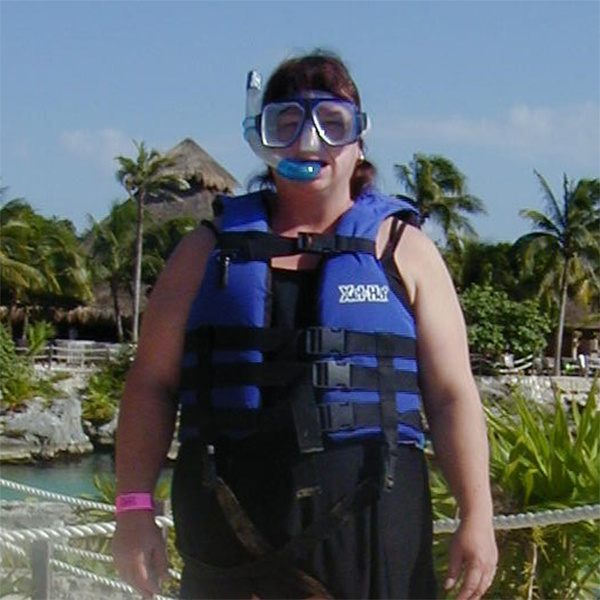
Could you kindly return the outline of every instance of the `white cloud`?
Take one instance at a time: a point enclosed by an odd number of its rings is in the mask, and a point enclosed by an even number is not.
[[[600,106],[591,101],[562,108],[531,107],[524,104],[516,105],[506,113],[495,117],[475,119],[459,115],[439,118],[399,118],[386,129],[384,136],[416,140],[436,140],[440,142],[480,147],[492,147],[504,149],[531,158],[542,156],[564,157],[585,167],[597,168],[600,157]]]
[[[72,156],[91,162],[103,172],[114,173],[116,169],[115,157],[119,155],[134,156],[135,150],[131,137],[118,130],[108,128],[97,130],[86,130],[64,131],[60,133],[60,143]]]

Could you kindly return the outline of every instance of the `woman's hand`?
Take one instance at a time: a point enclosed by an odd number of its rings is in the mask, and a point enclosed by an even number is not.
[[[476,600],[482,597],[491,584],[494,578],[498,557],[498,553],[491,520],[479,521],[464,519],[460,524],[452,539],[449,552],[449,566],[447,578],[444,586],[446,590],[452,589],[460,578],[462,580],[456,600]]]
[[[118,573],[125,581],[141,593],[144,598],[152,598],[153,594],[160,594],[160,581],[168,576],[168,564],[164,539],[160,530],[154,521],[154,515],[149,511],[130,511],[119,516],[117,520],[117,528],[114,535],[112,545],[112,551]]]

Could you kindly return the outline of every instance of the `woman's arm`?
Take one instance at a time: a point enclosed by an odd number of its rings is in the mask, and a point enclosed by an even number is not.
[[[116,461],[117,493],[140,492],[152,493],[172,440],[177,407],[175,398],[179,383],[185,326],[191,305],[201,282],[209,254],[215,243],[214,235],[202,226],[183,240],[167,263],[152,293],[145,312],[137,355],[128,375],[124,395],[121,401],[116,442]],[[117,568],[122,577],[147,597],[159,592],[157,577],[166,575],[167,565],[163,540],[150,511],[129,511],[117,516],[117,527],[113,541],[113,552]]]
[[[484,417],[478,392],[471,371],[465,324],[462,313],[451,279],[435,245],[421,232],[409,226],[397,247],[395,257],[413,304],[416,320],[420,381],[434,448],[437,459],[459,506],[461,522],[451,544],[446,588],[452,587],[462,574],[462,584],[457,599],[462,600],[479,598],[491,584],[497,560],[497,555],[492,522],[493,513],[488,470],[488,445]]]

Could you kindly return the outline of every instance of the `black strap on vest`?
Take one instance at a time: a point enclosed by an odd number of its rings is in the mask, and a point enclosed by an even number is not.
[[[379,368],[347,364],[334,361],[319,361],[312,363],[296,362],[226,363],[212,365],[212,387],[250,386],[279,387],[289,385],[308,377],[314,387],[326,389],[344,389],[381,390],[383,385],[388,389],[410,393],[419,393],[417,374],[411,371],[398,371],[392,366],[385,372],[385,378],[380,377]],[[186,367],[182,369],[181,390],[192,390],[202,383],[199,378],[204,370],[196,367]]]
[[[286,402],[281,402],[273,407],[256,410],[219,408],[212,408],[209,416],[210,422],[206,419],[205,409],[196,405],[182,405],[182,420],[189,419],[200,424],[208,430],[248,432],[256,433],[281,431],[290,426],[281,418],[287,409]],[[351,400],[343,403],[319,404],[314,409],[320,428],[312,436],[318,436],[318,442],[305,442],[308,448],[308,444],[321,445],[321,432],[334,433],[372,427],[382,427],[382,414],[379,403],[373,404],[356,403]],[[399,423],[418,429],[422,429],[421,415],[419,409],[394,414],[394,431]],[[302,440],[311,439],[311,434],[302,434]],[[303,452],[317,451],[318,448],[304,449]],[[314,415],[309,413],[308,418],[313,419]]]
[[[185,352],[194,351],[199,345],[219,350],[258,350],[264,352],[277,352],[288,346],[294,347],[298,354],[310,356],[330,354],[384,356],[412,359],[416,358],[416,341],[412,338],[390,333],[376,332],[363,332],[327,327],[312,327],[303,330],[234,326],[202,326],[186,333],[185,342]]]
[[[218,237],[217,248],[236,261],[268,260],[274,257],[293,255],[304,253],[313,254],[338,254],[350,252],[365,253],[375,255],[375,242],[367,238],[362,238],[338,235],[326,235],[310,233],[300,233],[297,238],[288,238],[267,232],[248,231],[250,232],[221,232]]]

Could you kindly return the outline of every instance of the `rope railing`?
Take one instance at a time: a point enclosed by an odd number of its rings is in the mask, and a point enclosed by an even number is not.
[[[139,592],[132,587],[125,583],[102,576],[100,576],[85,569],[77,567],[56,559],[51,559],[50,562],[53,566],[67,572],[93,581],[111,588],[130,593],[139,596]],[[152,597],[156,600],[175,600],[174,598],[167,596],[159,595],[155,595]]]
[[[53,543],[53,550],[66,554],[71,554],[71,555],[86,559],[94,560],[105,563],[113,563],[114,558],[110,555],[74,547],[63,544]]]
[[[561,525],[590,520],[600,520],[600,504],[596,504],[572,508],[551,510],[536,512],[531,512],[509,515],[498,515],[493,518],[494,530],[510,530],[528,528],[539,526]],[[434,533],[451,533],[456,530],[460,522],[460,519],[442,519],[434,521]]]
[[[572,523],[583,520],[600,520],[600,504],[572,508],[523,513],[511,515],[496,515],[493,520],[495,529],[500,530],[505,530]],[[116,527],[114,521],[105,523],[94,523],[81,526],[68,526],[55,529],[47,528],[24,530],[19,530],[20,534],[27,536],[38,535],[42,537],[29,539],[48,539],[59,536],[70,537],[86,537],[92,535],[111,535]],[[0,478],[0,485],[13,489],[79,506],[114,512],[114,505],[90,501],[54,493]],[[458,526],[460,519],[442,519],[434,521],[434,533],[448,533],[454,531]],[[160,527],[173,527],[173,522],[170,517],[156,516],[155,520]],[[0,539],[6,536],[18,535],[16,531],[8,532],[0,530]]]
[[[0,539],[0,545],[11,553],[16,555],[22,558],[27,558],[28,556],[25,550],[18,546],[4,539]]]
[[[113,505],[106,503],[82,499],[64,495],[21,484],[13,481],[0,478],[0,486],[20,492],[53,500],[80,507],[85,508],[114,512],[115,510]]]

